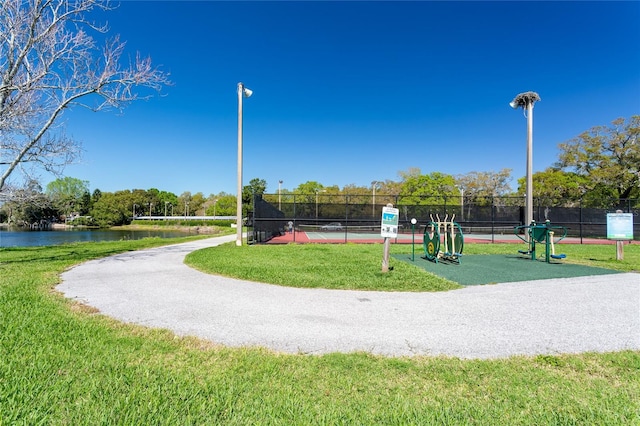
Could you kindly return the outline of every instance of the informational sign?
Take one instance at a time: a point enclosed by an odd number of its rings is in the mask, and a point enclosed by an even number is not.
[[[398,233],[399,209],[391,207],[383,207],[382,212],[381,236],[385,238],[396,238]]]
[[[607,239],[616,240],[633,240],[633,213],[607,213]]]

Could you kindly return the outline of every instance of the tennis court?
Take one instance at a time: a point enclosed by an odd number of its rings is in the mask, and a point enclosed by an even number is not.
[[[311,241],[318,242],[336,240],[361,241],[380,242],[384,241],[379,232],[367,231],[352,231],[351,230],[344,232],[340,232],[306,231],[307,238]],[[397,239],[403,242],[412,242],[412,234],[398,234]],[[422,234],[415,233],[415,241],[422,243]]]
[[[350,228],[347,230],[338,231],[306,230],[297,230],[293,233],[288,233],[272,238],[269,243],[274,244],[299,243],[343,243],[347,242],[360,243],[380,243],[384,242],[384,238],[380,236],[380,231],[374,231],[370,229],[364,230],[357,230]],[[398,237],[391,240],[395,243],[410,244],[415,240],[415,244],[422,244],[422,233],[416,232],[414,237],[410,234],[398,234]]]

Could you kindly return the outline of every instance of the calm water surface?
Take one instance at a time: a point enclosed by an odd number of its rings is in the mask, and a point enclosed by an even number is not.
[[[9,230],[0,228],[0,247],[43,246],[57,245],[76,242],[133,240],[151,237],[170,238],[190,235],[186,232],[174,231],[150,230],[53,230],[47,231]]]

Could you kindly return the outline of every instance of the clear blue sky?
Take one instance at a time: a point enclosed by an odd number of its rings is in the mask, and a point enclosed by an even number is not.
[[[236,192],[237,130],[237,83],[241,81],[255,93],[244,101],[244,185],[252,178],[266,179],[268,192],[277,192],[279,179],[289,191],[306,181],[317,181],[326,186],[354,184],[368,187],[375,180],[399,180],[398,173],[417,166],[425,174],[437,171],[454,175],[512,168],[513,184],[526,173],[526,120],[521,110],[512,110],[508,104],[519,92],[536,91],[542,98],[534,107],[533,172],[543,170],[557,161],[558,145],[597,125],[608,125],[614,119],[640,113],[640,2],[313,2],[123,1],[117,10],[101,15],[126,42],[131,52],[140,51],[169,73],[174,84],[164,91],[165,96],[131,105],[123,114],[74,111],[66,115],[68,134],[84,142],[83,163],[66,168],[65,175],[89,181],[91,189],[106,191],[156,188],[180,194],[185,191],[205,193]]]

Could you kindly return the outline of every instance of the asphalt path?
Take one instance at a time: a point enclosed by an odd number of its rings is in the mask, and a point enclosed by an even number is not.
[[[286,353],[317,354],[360,351],[387,356],[439,355],[485,359],[524,355],[617,351],[627,349],[640,350],[640,274],[630,273],[474,286],[452,291],[429,293],[358,291],[290,288],[200,273],[182,262],[188,252],[234,240],[234,235],[120,254],[84,263],[64,272],[58,289],[67,297],[96,308],[103,314],[128,323],[168,329],[181,336],[194,336],[231,347],[258,346]]]

